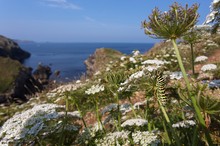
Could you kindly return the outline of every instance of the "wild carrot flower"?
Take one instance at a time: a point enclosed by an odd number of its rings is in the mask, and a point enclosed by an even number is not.
[[[144,119],[130,119],[128,120],[127,120],[121,125],[122,127],[131,126],[143,126],[148,124],[148,121]]]
[[[195,121],[191,120],[183,120],[185,121],[181,121],[177,123],[172,125],[173,128],[188,128],[196,125]]]
[[[191,7],[189,9],[187,4],[185,8],[181,6],[180,6],[176,3],[174,3],[171,7],[170,5],[170,10],[167,12],[162,13],[158,8],[155,8],[152,13],[153,14],[149,16],[149,22],[146,22],[146,19],[142,24],[143,28],[145,28],[145,33],[150,36],[158,38],[171,39],[176,39],[180,37],[184,34],[196,24],[198,16],[199,16],[197,12],[198,6],[199,5],[195,4]]]
[[[96,141],[96,145],[99,146],[119,146],[121,145],[128,146],[130,142],[129,140],[129,136],[130,132],[128,131],[119,131],[121,132],[116,131],[118,132],[108,133],[104,138],[100,139],[97,139]]]
[[[30,109],[19,114],[14,115],[13,117],[7,120],[1,128],[0,131],[0,145],[6,145],[10,142],[14,142],[19,141],[19,140],[24,138],[29,135],[37,135],[40,130],[45,126],[44,122],[49,120],[51,119],[55,119],[59,117],[59,114],[56,112],[56,108],[61,108],[64,106],[60,106],[55,104],[44,104],[40,105],[37,105]]]
[[[93,85],[93,86],[85,91],[85,93],[89,95],[99,93],[100,91],[104,91],[104,86],[102,85]]]
[[[152,64],[150,65],[154,64],[158,66],[160,65],[164,65],[166,63],[164,61],[158,60],[154,59],[156,60],[146,60],[143,62],[141,63],[145,65],[146,64]]]
[[[209,71],[217,69],[217,66],[214,64],[207,64],[203,66],[202,66],[201,70],[205,72],[205,71]]]
[[[152,146],[157,146],[160,142],[157,135],[155,133],[146,131],[145,132],[137,131],[133,133],[132,132],[132,137],[133,141],[135,144],[136,145],[147,146],[151,145]]]
[[[204,56],[200,56],[196,57],[196,58],[194,62],[200,62],[204,61],[208,59],[208,57]]]

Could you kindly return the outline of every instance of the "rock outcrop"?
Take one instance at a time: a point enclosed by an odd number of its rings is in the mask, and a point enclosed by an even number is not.
[[[9,58],[0,57],[0,103],[20,102],[26,101],[28,99],[27,95],[33,94],[42,90],[43,88],[42,84],[33,78],[32,73],[32,69],[24,67],[24,66],[17,61]]]
[[[3,57],[8,57],[12,59],[17,60],[20,62],[22,62],[26,59],[30,57],[31,54],[21,49],[18,44],[14,41],[1,35],[0,36],[0,56]]]
[[[107,48],[99,48],[101,49],[96,49],[95,53],[93,55],[89,56],[89,58],[84,62],[86,66],[87,70],[86,69],[86,74],[88,77],[92,77],[96,72],[100,71],[106,67],[106,63],[107,64],[111,61],[113,61],[120,58],[122,55],[122,53],[116,50],[111,49]]]

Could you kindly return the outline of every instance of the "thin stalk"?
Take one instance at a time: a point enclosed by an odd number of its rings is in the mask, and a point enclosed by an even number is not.
[[[137,116],[132,103],[130,97],[128,97],[129,99],[129,101],[131,105],[132,111],[136,119],[137,117]]]
[[[167,140],[169,145],[171,145],[171,140],[168,132],[164,121],[163,122],[163,127],[165,132],[165,136]]]
[[[191,51],[191,58],[192,56],[191,60],[192,66],[192,72],[194,76],[195,74],[194,61],[194,52],[193,43],[190,43]]]
[[[198,137],[197,139],[198,135],[198,127],[196,126],[193,133],[192,146],[197,146],[198,142]]]
[[[116,92],[115,98],[116,98],[117,105],[117,109],[118,115],[117,113],[118,119],[117,118],[118,123],[118,128],[121,132],[121,116],[120,107],[118,95]]]
[[[173,136],[174,136],[177,146],[181,146],[180,141],[177,135],[175,130],[173,129],[169,118],[167,114],[165,109],[159,99],[158,101],[159,105],[162,112],[166,120],[166,122],[167,122],[169,127],[171,131]]]
[[[188,90],[188,94],[191,99],[192,103],[198,119],[200,124],[202,127],[204,131],[208,142],[210,146],[213,145],[212,142],[208,129],[206,127],[205,122],[200,111],[198,105],[197,107],[197,103],[195,97],[191,95],[192,87],[190,85],[185,69],[183,65],[182,61],[178,48],[176,44],[176,40],[175,39],[171,39],[172,43],[173,44],[177,59],[181,70]]]
[[[96,111],[96,115],[98,122],[98,129],[100,129],[102,127],[103,130],[106,134],[105,129],[100,118],[99,111],[98,101],[95,100]],[[101,126],[101,127],[100,128],[100,126]]]
[[[83,117],[83,115],[78,105],[78,104],[75,103],[76,107],[79,112],[81,117],[82,117],[83,125],[84,123],[85,128],[87,128],[86,122],[85,121]]]

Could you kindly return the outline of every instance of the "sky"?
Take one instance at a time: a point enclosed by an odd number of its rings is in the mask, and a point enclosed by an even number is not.
[[[148,19],[148,17],[156,6],[163,11],[167,11],[174,1],[174,0],[0,0],[0,34],[13,39],[26,40],[30,40],[38,42],[129,42],[133,43],[138,42],[144,42],[148,43],[157,41],[154,39],[150,38],[144,34],[144,31],[141,27],[141,22]],[[198,11],[200,15],[198,24],[202,24],[204,22],[206,15],[210,12],[209,7],[212,0],[175,0],[183,6],[187,4],[191,5],[197,2],[200,6]]]

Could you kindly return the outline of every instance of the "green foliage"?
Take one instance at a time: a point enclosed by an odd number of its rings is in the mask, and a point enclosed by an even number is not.
[[[0,79],[0,93],[4,93],[5,92],[11,88],[15,80],[16,76],[18,76],[19,72],[22,67],[20,63],[17,61],[12,60],[8,58],[4,58],[0,57],[0,76],[1,74]]]

